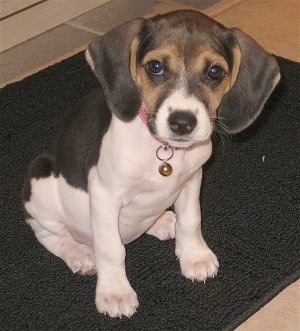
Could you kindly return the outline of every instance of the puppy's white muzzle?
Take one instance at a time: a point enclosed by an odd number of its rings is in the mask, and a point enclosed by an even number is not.
[[[176,90],[166,98],[158,110],[156,120],[156,124],[157,134],[160,140],[167,142],[174,147],[188,147],[198,142],[204,141],[208,139],[212,132],[212,124],[205,106],[202,102],[193,95],[187,95],[184,90]]]

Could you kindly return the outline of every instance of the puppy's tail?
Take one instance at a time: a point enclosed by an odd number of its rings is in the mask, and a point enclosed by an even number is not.
[[[55,170],[55,162],[54,158],[51,154],[43,153],[34,159],[30,165],[27,177],[24,184],[22,192],[22,198],[24,202],[28,201],[30,200],[31,192],[31,181],[34,177],[36,179],[45,178],[49,177]]]

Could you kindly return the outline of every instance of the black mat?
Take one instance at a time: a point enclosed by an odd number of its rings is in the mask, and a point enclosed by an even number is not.
[[[258,122],[249,130],[235,138],[224,140],[216,139],[214,157],[207,163],[202,193],[203,230],[208,242],[220,259],[220,271],[217,277],[203,284],[193,283],[182,278],[174,252],[174,241],[163,242],[146,235],[128,246],[127,269],[129,278],[139,297],[140,307],[137,314],[130,319],[115,320],[99,315],[96,311],[94,303],[95,277],[87,278],[72,274],[63,262],[48,252],[36,241],[34,236],[23,220],[20,192],[27,167],[30,161],[46,147],[53,137],[54,130],[67,108],[98,84],[85,64],[82,53],[71,58],[25,80],[2,89],[0,103],[1,129],[0,253],[0,330],[216,330],[233,329],[271,299],[286,286],[300,277],[299,247],[299,229],[300,93],[299,88],[300,64],[278,58],[283,77],[282,81],[270,100]]]

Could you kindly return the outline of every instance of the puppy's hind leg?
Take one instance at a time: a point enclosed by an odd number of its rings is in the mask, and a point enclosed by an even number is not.
[[[91,275],[96,273],[94,262],[94,256],[92,248],[75,241],[65,224],[59,219],[63,213],[57,189],[57,179],[53,172],[55,159],[50,155],[46,154],[42,154],[35,159],[30,166],[29,175],[25,183],[23,190],[23,201],[26,212],[26,220],[33,230],[39,242],[51,252],[65,261],[65,262],[74,273],[76,272],[87,275]]]
[[[156,237],[160,240],[166,240],[175,238],[175,229],[176,217],[175,213],[169,210],[163,213],[150,228],[146,233],[150,235],[152,235]]]
[[[91,276],[96,274],[96,269],[94,261],[94,254],[92,248],[89,247],[74,240],[72,236],[64,224],[59,221],[52,221],[42,223],[30,217],[27,221],[35,233],[36,237],[41,244],[52,253],[62,259],[74,273]]]

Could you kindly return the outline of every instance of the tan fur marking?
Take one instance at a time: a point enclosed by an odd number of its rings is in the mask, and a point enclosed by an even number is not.
[[[213,65],[218,65],[222,67],[227,73],[228,71],[228,67],[227,63],[224,58],[216,53],[212,52],[213,51],[208,48],[200,47],[195,51],[194,50],[194,55],[189,62],[189,65],[188,70],[192,72],[200,72],[204,69],[204,65],[206,60],[210,61]]]
[[[229,86],[225,93],[233,86],[237,78],[239,71],[241,60],[241,52],[239,47],[237,46],[233,48],[233,57],[234,55],[233,67],[231,75],[231,81]]]
[[[206,100],[208,105],[209,112],[214,115],[221,101],[223,96],[231,86],[230,84],[231,80],[231,76],[228,74],[229,70],[228,65],[225,59],[220,55],[214,52],[210,49],[202,46],[196,49],[190,59],[187,71],[197,74],[198,73],[200,74],[204,72],[206,62],[208,61],[212,63],[212,65],[219,65],[224,69],[226,73],[222,81],[214,91],[212,91],[204,85],[202,85],[202,98]]]
[[[150,113],[155,111],[155,104],[158,98],[167,88],[163,83],[158,85],[153,84],[149,78],[145,70],[145,66],[151,61],[156,60],[162,62],[166,57],[168,61],[168,68],[172,73],[173,76],[178,76],[178,80],[179,79],[182,68],[183,65],[179,55],[179,51],[176,46],[170,45],[162,49],[158,49],[151,51],[147,53],[142,62],[141,66],[136,69],[136,81],[141,91],[143,98],[144,103],[146,104],[147,110]]]
[[[151,51],[144,57],[143,62],[144,65],[151,61],[156,60],[162,62],[164,58],[168,58],[168,64],[171,71],[176,73],[180,71],[181,64],[180,58],[180,54],[178,48],[174,45],[168,45],[162,49],[157,49],[153,51]]]
[[[134,38],[134,39],[131,45],[130,62],[130,70],[133,80],[136,81],[137,79],[136,74],[137,76],[136,67],[136,57],[137,51],[139,44],[139,42],[138,38]]]
[[[137,69],[137,73],[136,80],[141,92],[143,101],[146,107],[148,112],[150,113],[155,111],[155,105],[158,97],[166,90],[166,86],[163,85],[165,84],[154,85],[150,80],[146,72],[144,67],[138,67]]]
[[[85,53],[85,57],[87,62],[92,70],[93,71],[95,71],[95,68],[92,58],[88,49],[86,49]]]

